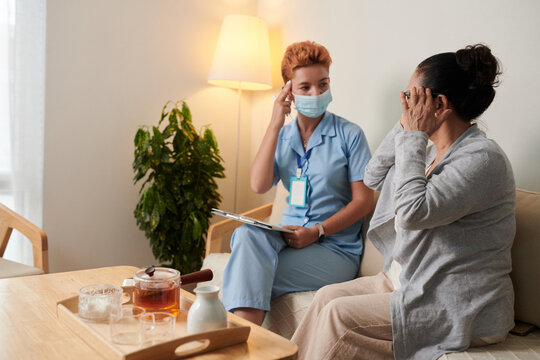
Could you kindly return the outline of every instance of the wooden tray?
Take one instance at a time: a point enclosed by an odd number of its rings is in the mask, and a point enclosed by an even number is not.
[[[107,359],[133,360],[154,358],[165,359],[180,359],[208,352],[247,341],[251,328],[247,326],[242,326],[230,320],[227,328],[190,335],[187,334],[187,310],[182,310],[177,318],[175,338],[168,341],[154,345],[144,346],[119,345],[111,342],[109,336],[109,324],[105,322],[88,322],[78,317],[78,295],[57,302],[57,317],[90,346]],[[189,308],[191,301],[181,296],[182,308]],[[129,292],[131,287],[123,287]]]

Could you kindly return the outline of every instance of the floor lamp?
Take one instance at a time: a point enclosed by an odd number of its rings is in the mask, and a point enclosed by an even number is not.
[[[257,17],[245,15],[229,15],[224,18],[208,79],[209,84],[224,87],[238,89],[238,105],[236,131],[237,129],[236,144],[234,200],[234,212],[238,212],[237,205],[240,134],[241,98],[243,90],[268,90],[272,88],[268,28],[265,20]]]

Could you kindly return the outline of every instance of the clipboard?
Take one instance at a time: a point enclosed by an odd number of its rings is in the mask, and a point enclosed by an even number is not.
[[[288,233],[294,233],[294,231],[281,227],[277,225],[274,225],[261,221],[248,217],[237,214],[224,211],[218,209],[212,208],[211,213],[222,216],[231,219],[262,228],[267,230],[278,231]]]

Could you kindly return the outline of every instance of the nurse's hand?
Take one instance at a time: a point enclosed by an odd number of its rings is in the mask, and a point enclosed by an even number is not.
[[[289,80],[283,87],[279,95],[275,98],[272,116],[270,126],[273,126],[280,130],[283,125],[285,120],[285,116],[291,112],[291,105],[292,95],[291,90],[292,86],[292,82]]]
[[[283,227],[294,231],[294,233],[282,233],[284,239],[287,245],[294,248],[300,249],[308,246],[313,243],[318,241],[319,235],[319,231],[317,226],[309,228],[293,225],[284,225]]]

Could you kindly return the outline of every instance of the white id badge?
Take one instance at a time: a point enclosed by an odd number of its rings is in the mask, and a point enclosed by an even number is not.
[[[307,177],[291,177],[290,184],[290,190],[289,205],[297,207],[302,207],[302,208],[306,206],[307,179]]]

